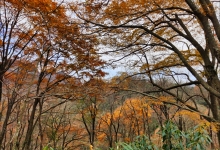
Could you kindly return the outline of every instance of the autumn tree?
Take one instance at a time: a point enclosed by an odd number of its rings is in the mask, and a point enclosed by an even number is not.
[[[98,119],[101,113],[99,108],[102,103],[103,103],[104,99],[104,98],[109,90],[107,83],[100,78],[93,78],[89,80],[82,84],[81,88],[80,88],[76,103],[77,107],[75,111],[81,115],[81,120],[86,132],[87,132],[87,136],[89,140],[89,143],[93,148],[95,145],[98,130],[97,125]]]
[[[104,142],[107,142],[109,147],[114,147],[116,142],[117,143],[120,141],[124,141],[128,142],[133,140],[137,135],[149,134],[149,137],[152,131],[150,131],[150,124],[151,120],[152,110],[145,100],[144,99],[136,98],[131,98],[133,99],[128,99],[126,100],[119,106],[114,109],[113,110],[111,106],[109,111],[100,117],[99,121],[98,140],[102,143],[98,144],[101,146],[107,144]],[[115,105],[116,105],[116,101],[119,101],[116,98],[115,102],[110,102]]]
[[[55,2],[50,0],[42,1],[35,0],[31,1],[27,0],[2,0],[0,3],[0,54],[0,92],[1,114],[1,118],[0,147],[4,149],[8,149],[8,145],[12,145],[18,149],[35,149],[37,145],[42,149],[43,137],[42,139],[43,129],[41,122],[43,118],[42,115],[48,108],[43,107],[52,99],[56,99],[69,100],[68,93],[62,93],[61,86],[71,78],[89,78],[94,75],[101,76],[105,75],[101,70],[101,65],[104,63],[96,52],[94,45],[97,41],[94,36],[86,35],[80,30],[77,20],[71,17],[67,16],[67,5],[62,2]],[[18,134],[10,139],[8,134],[11,129],[10,124],[13,124],[13,131],[17,127]],[[36,141],[33,142],[33,134]],[[34,143],[41,141],[39,145]],[[60,105],[55,105],[51,107],[53,108]]]
[[[83,4],[77,8],[73,6],[73,10],[77,13],[78,17],[82,19],[87,26],[86,27],[91,29],[91,33],[94,33],[100,36],[100,42],[111,49],[99,49],[104,54],[116,55],[113,59],[113,63],[120,61],[135,69],[139,68],[139,73],[144,74],[149,77],[151,83],[162,91],[174,97],[178,103],[185,105],[185,101],[176,93],[171,92],[171,89],[182,88],[180,87],[199,85],[203,87],[210,94],[210,100],[206,101],[206,105],[210,108],[212,113],[211,117],[204,114],[203,117],[210,121],[219,123],[220,119],[219,105],[220,95],[219,63],[220,61],[220,34],[219,11],[219,1],[203,0],[194,1],[192,0],[167,1],[157,0],[141,0],[137,1],[131,0],[123,0],[121,1],[113,0],[103,1],[89,0],[80,4]],[[182,78],[176,85],[168,87],[163,87],[154,82],[157,75],[168,77],[169,75],[173,79]],[[193,111],[203,114],[197,107],[186,105],[185,107]],[[188,95],[188,101],[191,101],[192,95]],[[218,133],[219,144],[220,142],[220,130]]]

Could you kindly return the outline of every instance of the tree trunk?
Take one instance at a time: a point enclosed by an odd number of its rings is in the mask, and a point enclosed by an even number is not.
[[[0,149],[2,147],[2,143],[4,139],[7,129],[8,122],[11,114],[12,106],[13,108],[13,103],[9,102],[7,109],[7,110],[4,122],[2,128],[0,135]]]
[[[211,93],[209,93],[210,95],[211,106],[211,110],[213,117],[217,122],[219,125],[220,121],[220,117],[219,114],[220,116],[219,103],[220,105],[219,101],[220,99]],[[209,85],[216,89],[218,91],[220,90],[219,85],[220,87],[220,83],[218,79],[217,74],[210,74],[212,75],[208,74],[211,76],[208,76],[207,80]],[[217,133],[218,141],[218,146],[220,143],[220,133],[219,129]]]
[[[30,150],[31,139],[34,128],[34,124],[35,114],[37,106],[40,101],[39,97],[38,99],[37,97],[34,102],[34,104],[32,110],[31,115],[28,122],[29,122],[28,125],[28,127],[25,139],[23,146],[23,148],[21,149],[26,150]]]
[[[219,125],[220,121],[219,114],[220,113],[219,108],[219,104],[218,97],[217,99],[214,95],[210,95],[211,103],[211,108],[213,116],[213,117],[217,122]],[[218,142],[218,146],[220,143],[220,130],[218,130],[217,132]],[[218,129],[220,126],[218,125]]]
[[[11,115],[12,110],[14,103],[15,105],[16,96],[17,98],[17,94],[15,91],[12,93],[12,97],[8,100],[7,110],[4,122],[2,126],[2,129],[0,135],[0,148],[2,147],[2,143],[5,137],[5,135],[7,131],[8,122]]]
[[[2,98],[3,86],[3,76],[4,75],[0,74],[0,102],[2,102]],[[0,72],[1,74],[1,69]],[[1,118],[0,117],[0,119],[1,119]]]

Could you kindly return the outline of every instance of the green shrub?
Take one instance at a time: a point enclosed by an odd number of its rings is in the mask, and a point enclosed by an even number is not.
[[[43,150],[55,150],[53,148],[47,145],[47,146],[44,147]]]
[[[149,138],[144,135],[142,136],[140,136],[136,137],[135,141],[131,143],[127,143],[129,144],[122,142],[123,143],[119,143],[120,147],[122,147],[121,150],[157,150],[158,148],[151,142],[150,142]]]
[[[180,131],[176,125],[171,121],[167,121],[160,132],[162,139],[163,144],[161,148],[152,143],[149,139],[149,138],[144,135],[142,136],[138,136],[133,142],[129,143],[121,142],[117,144],[117,149],[114,150],[157,150],[161,149],[166,150],[205,150],[207,145],[209,145],[212,141],[206,129],[206,125],[199,125],[190,130],[186,132]]]

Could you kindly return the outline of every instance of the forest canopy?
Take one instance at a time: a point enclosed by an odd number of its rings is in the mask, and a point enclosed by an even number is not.
[[[56,149],[108,149],[122,146],[123,142],[132,144],[142,137],[152,145],[165,149],[172,149],[174,145],[167,129],[178,131],[179,143],[182,149],[200,146],[206,149],[218,148],[220,141],[220,76],[219,72],[220,54],[220,1],[204,0],[180,0],[176,1],[150,0],[85,0],[81,1],[31,0],[0,0],[0,145],[1,149],[22,149],[22,150],[51,148]],[[195,126],[194,131],[205,141],[195,140],[192,135],[188,133]],[[106,78],[108,70],[123,70],[116,75]],[[183,136],[187,135],[194,144],[184,143]]]

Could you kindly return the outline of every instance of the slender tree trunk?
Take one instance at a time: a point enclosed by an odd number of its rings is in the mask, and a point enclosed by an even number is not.
[[[91,140],[91,144],[94,148],[95,135],[95,122],[96,118],[94,118],[96,117],[92,118],[92,129]]]
[[[15,91],[12,93],[12,97],[8,100],[7,110],[4,122],[2,126],[2,129],[0,135],[0,148],[2,147],[3,141],[4,140],[7,129],[8,123],[12,110],[13,106],[15,102],[16,96],[17,98],[17,94]]]
[[[43,131],[41,121],[41,116],[39,116],[39,131],[40,137],[40,141],[39,146],[40,144],[39,148],[40,146],[40,150],[44,149],[43,148],[43,139],[44,141],[43,136]],[[43,102],[42,100],[39,104],[39,113],[41,114],[42,113],[42,109],[44,108],[42,108],[43,104]]]
[[[4,122],[2,128],[0,135],[0,149],[2,147],[2,143],[4,139],[7,129],[8,122],[11,114],[12,106],[13,108],[13,103],[9,102],[7,109],[7,110]]]
[[[25,139],[22,150],[30,150],[31,141],[32,137],[32,135],[34,128],[34,123],[35,115],[37,107],[40,102],[41,98],[41,96],[40,96],[39,96],[40,86],[44,76],[45,72],[43,71],[39,74],[37,87],[36,94],[37,98],[35,98],[33,106],[31,113],[31,115],[28,121],[28,127]],[[47,62],[46,61],[44,65],[46,66]],[[40,94],[41,95],[43,93]]]
[[[0,102],[2,102],[2,98],[3,86],[3,75],[0,75]],[[1,72],[1,71],[0,70],[0,72]]]
[[[34,122],[36,109],[38,105],[39,101],[40,103],[40,98],[36,98],[34,102],[34,104],[32,110],[31,115],[28,122],[29,122],[28,125],[28,127],[25,139],[23,146],[23,148],[21,149],[26,150],[30,150],[31,139],[34,128]]]

